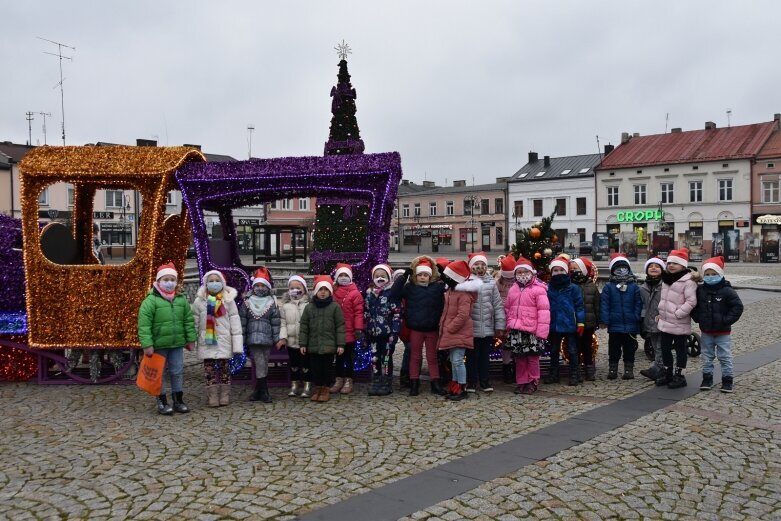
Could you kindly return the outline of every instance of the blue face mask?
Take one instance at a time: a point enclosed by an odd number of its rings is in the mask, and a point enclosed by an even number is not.
[[[705,275],[703,278],[704,283],[708,285],[714,285],[720,283],[723,278],[722,276],[718,275]]]
[[[223,283],[219,281],[213,281],[207,283],[207,288],[210,293],[214,293],[215,294],[222,290],[223,288]]]
[[[172,292],[176,289],[177,283],[176,281],[160,281],[159,284],[162,289],[168,293]]]

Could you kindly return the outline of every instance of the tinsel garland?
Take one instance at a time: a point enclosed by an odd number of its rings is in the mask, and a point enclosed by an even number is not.
[[[0,381],[16,382],[17,381],[26,381],[36,375],[38,370],[38,357],[33,354],[26,351],[2,344],[2,340],[5,339],[18,344],[24,344],[27,340],[25,336],[7,335],[0,335]]]
[[[15,313],[22,313],[25,309],[25,291],[24,268],[22,248],[22,225],[21,220],[13,218],[0,214],[0,285],[3,289],[3,297],[0,301],[0,315],[4,312]],[[5,331],[0,317],[0,332],[15,332],[13,331]]]

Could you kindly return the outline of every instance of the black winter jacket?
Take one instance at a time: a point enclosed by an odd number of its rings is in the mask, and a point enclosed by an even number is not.
[[[600,315],[600,292],[596,284],[590,280],[582,283],[573,282],[578,285],[582,291],[583,297],[585,316],[584,326],[588,329],[597,327]]]
[[[406,325],[410,330],[430,332],[439,330],[440,320],[444,306],[444,294],[447,288],[442,282],[435,282],[425,286],[412,283],[406,283],[407,276],[401,276],[396,280],[391,288],[391,296],[406,299],[406,304],[404,315]]]
[[[732,325],[741,317],[743,310],[743,305],[741,299],[728,281],[723,279],[718,284],[712,285],[702,284],[697,287],[697,304],[692,313],[692,319],[699,324],[702,332],[707,333],[730,332]]]

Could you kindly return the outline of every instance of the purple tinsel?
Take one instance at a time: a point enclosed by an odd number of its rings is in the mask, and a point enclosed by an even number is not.
[[[22,229],[21,220],[0,214],[0,283],[3,289],[3,297],[0,301],[0,312],[18,313],[26,311],[25,302],[25,280],[22,247]]]
[[[370,271],[373,266],[387,260],[390,235],[389,230],[396,192],[402,175],[400,155],[396,152],[391,153],[316,157],[294,157],[218,163],[196,163],[184,165],[174,174],[183,194],[183,200],[191,216],[196,252],[201,275],[212,269],[222,270],[231,285],[242,291],[250,289],[247,267],[242,266],[236,248],[232,209],[250,206],[285,198],[302,197],[315,197],[368,205],[367,238],[367,252],[312,252],[311,257],[314,265],[321,268],[314,272],[323,272],[328,261],[345,261],[352,263],[354,279],[363,288],[370,282]],[[233,242],[232,249],[228,254],[231,259],[230,266],[215,265],[211,258],[205,221],[202,217],[203,210],[218,212],[226,240]]]

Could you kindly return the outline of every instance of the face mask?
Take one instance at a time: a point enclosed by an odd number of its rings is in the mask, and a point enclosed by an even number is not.
[[[262,287],[254,287],[253,290],[253,294],[259,297],[264,297],[268,296],[270,293],[270,289],[264,286],[260,286]]]
[[[341,286],[345,286],[350,284],[351,282],[351,278],[346,276],[341,276],[337,278],[337,284]]]
[[[622,267],[617,267],[613,272],[615,275],[620,276],[625,276],[629,275],[629,268],[628,268],[624,266],[620,266]]]
[[[210,293],[218,293],[223,287],[223,283],[219,281],[213,281],[207,283],[207,288]]]
[[[527,284],[531,281],[533,274],[526,272],[522,272],[516,275],[516,280],[522,284],[526,285]]]
[[[384,277],[380,276],[381,277],[375,277],[373,280],[374,284],[378,287],[383,287],[388,281],[388,279]]]
[[[159,284],[160,286],[165,292],[170,293],[174,291],[176,287],[177,283],[176,281],[161,281]]]
[[[292,288],[294,289],[290,289],[288,293],[291,298],[291,299],[296,300],[300,299],[303,295],[303,290],[296,288]]]
[[[703,278],[704,283],[708,285],[713,285],[717,284],[722,280],[722,276],[720,275],[705,275]]]

